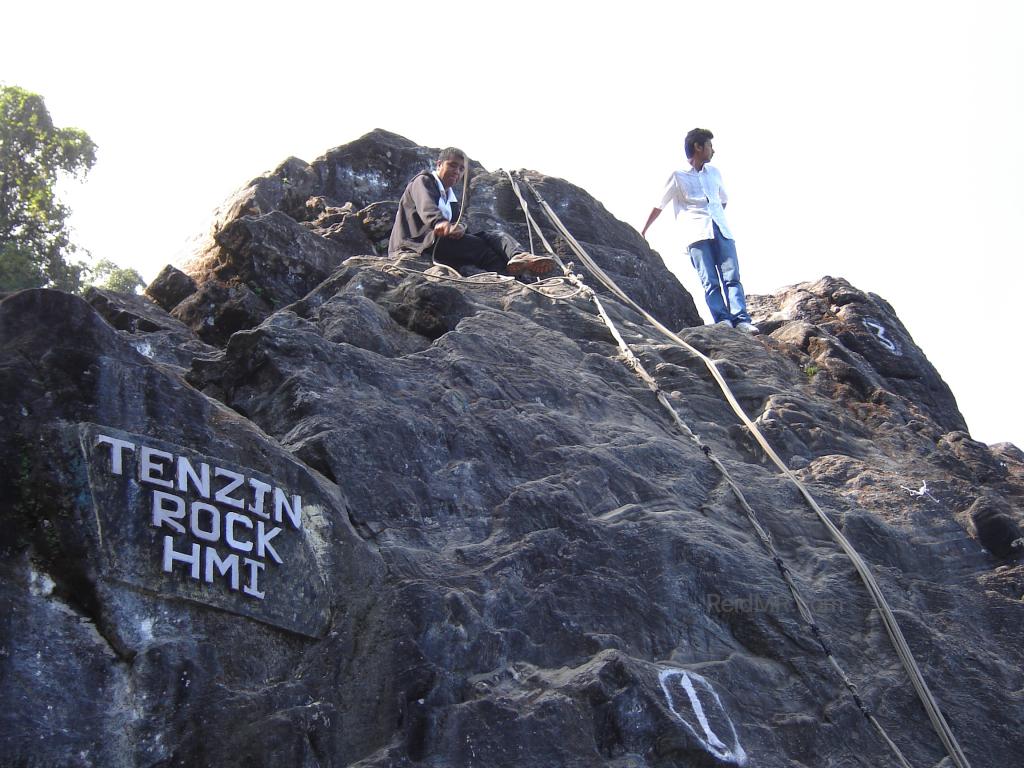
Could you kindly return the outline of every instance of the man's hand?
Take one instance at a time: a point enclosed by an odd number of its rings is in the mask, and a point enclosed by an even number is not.
[[[444,237],[450,237],[454,239],[460,239],[465,235],[466,229],[464,225],[453,225],[451,222],[443,221],[434,226],[434,235],[439,238]]]
[[[653,208],[646,222],[641,231],[641,236],[646,239],[646,233],[648,229],[651,225],[658,217],[661,213],[661,209],[657,208]]]

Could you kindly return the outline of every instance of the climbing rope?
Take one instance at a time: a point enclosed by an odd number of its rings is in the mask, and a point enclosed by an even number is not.
[[[887,632],[939,737],[957,768],[971,768],[930,691],[883,595],[864,561],[820,507],[803,484],[785,465],[742,409],[714,361],[664,326],[623,292],[589,256],[534,188],[524,179],[524,183],[535,197],[551,223],[580,260],[612,293],[642,316],[671,341],[702,360],[708,368],[730,405],[779,469],[792,482],[850,559],[876,605]],[[770,534],[763,528],[742,492],[722,463],[686,424],[620,334],[595,293],[561,259],[548,242],[529,209],[514,178],[506,171],[528,223],[563,271],[564,277],[557,277],[522,286],[553,299],[566,299],[582,295],[592,300],[620,348],[624,361],[652,390],[680,430],[696,442],[725,479],[779,570],[790,591],[799,612],[862,713],[894,753],[903,768],[911,768],[902,753],[864,703],[856,686],[836,660],[785,564],[775,550]],[[381,267],[387,272],[423,275],[428,278],[476,286],[503,285],[515,282],[517,278],[488,273],[466,278],[426,272],[389,263]],[[565,291],[567,281],[574,287]]]
[[[808,604],[800,592],[787,566],[775,548],[771,535],[761,524],[741,489],[718,457],[700,439],[681,418],[655,380],[646,370],[616,328],[597,296],[591,291],[591,298],[619,346],[626,363],[648,385],[664,408],[669,412],[678,428],[698,445],[709,460],[714,464],[733,493],[787,586],[801,616],[806,623],[842,682],[850,692],[857,707],[898,759],[902,768],[912,768],[901,752],[863,700],[856,685],[836,659],[831,649],[824,639]]]
[[[459,213],[452,225],[457,226],[460,222],[463,215],[468,206],[470,186],[471,170],[470,159],[464,155],[466,167],[463,176],[463,183],[461,197],[458,201],[459,203]]]
[[[523,180],[554,228],[564,239],[577,257],[611,292],[636,311],[675,344],[682,347],[705,363],[729,404],[777,467],[797,488],[805,500],[852,562],[877,607],[888,635],[947,753],[958,768],[969,768],[969,764],[930,691],[889,606],[868,567],[852,545],[827,516],[801,481],[791,472],[743,410],[713,360],[668,329],[626,295],[588,255],[532,185]],[[653,378],[647,373],[614,326],[594,293],[592,299],[616,340],[628,365],[646,382],[683,432],[693,438],[726,479],[791,591],[799,611],[862,712],[895,754],[902,766],[909,766],[902,754],[864,703],[855,685],[837,661],[823,638],[806,602],[802,599],[784,562],[779,558],[769,535],[757,520],[754,512],[724,466],[683,421]],[[512,175],[505,171],[522,205],[528,224],[540,232]],[[547,241],[541,236],[547,250],[557,258]],[[582,286],[582,281],[567,274],[570,280]]]
[[[465,163],[465,169],[463,175],[463,182],[461,196],[457,201],[459,204],[459,212],[454,222],[450,222],[452,227],[458,226],[464,213],[468,206],[468,199],[470,188],[471,166],[468,156],[463,155],[463,159]],[[432,259],[437,263],[434,257],[443,238],[435,238],[434,242],[429,249],[429,253]]]

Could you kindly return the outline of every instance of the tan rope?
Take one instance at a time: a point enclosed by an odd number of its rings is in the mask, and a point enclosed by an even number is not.
[[[765,452],[781,471],[797,488],[805,500],[826,527],[832,537],[851,560],[877,607],[887,632],[933,725],[948,754],[958,768],[969,768],[969,764],[930,691],[890,608],[868,567],[852,545],[827,516],[801,481],[791,472],[743,410],[713,360],[668,329],[628,297],[593,261],[562,223],[536,190],[524,179],[526,186],[534,195],[554,227],[566,240],[576,255],[613,293],[622,298],[668,338],[702,360],[708,368],[732,408],[755,437]]]
[[[751,431],[765,452],[782,472],[798,489],[803,497],[850,559],[876,605],[890,639],[945,749],[958,768],[969,768],[969,764],[930,691],[892,612],[868,567],[852,545],[827,516],[804,485],[787,467],[743,410],[713,360],[668,329],[625,294],[593,261],[535,189],[524,179],[524,183],[533,194],[554,227],[563,237],[587,268],[612,292],[644,317],[665,336],[703,361],[734,411]],[[871,713],[865,711],[866,716],[905,765],[905,759]],[[828,650],[829,658],[860,703],[855,686]],[[810,614],[805,603],[798,598],[798,606],[807,621]],[[702,445],[705,452],[725,474],[724,466]],[[743,492],[729,479],[734,491],[740,498]],[[813,632],[818,635],[817,625],[809,620]],[[658,400],[668,404],[662,393]],[[787,583],[792,585],[792,580],[784,573]],[[742,503],[746,512],[749,507],[744,499]],[[678,415],[674,414],[674,421],[681,422]],[[685,432],[694,435],[687,426]],[[763,530],[758,523],[759,535]],[[748,518],[754,512],[750,508]]]
[[[775,548],[770,534],[761,524],[741,489],[718,457],[700,439],[681,418],[653,377],[648,373],[620,333],[595,293],[587,287],[587,293],[594,303],[600,315],[616,341],[626,364],[648,385],[664,408],[668,411],[677,427],[689,437],[694,440],[718,470],[738,501],[779,571],[790,592],[799,613],[809,627],[840,679],[851,693],[857,707],[891,750],[903,768],[912,768],[897,745],[892,740],[864,702],[856,685],[838,662],[822,635],[808,604],[801,594],[789,570]],[[572,274],[568,277],[583,288],[582,279]]]
[[[523,179],[552,224],[585,266],[617,297],[640,314],[666,337],[704,362],[733,410],[748,428],[771,460],[795,486],[852,562],[878,609],[887,632],[936,731],[957,768],[971,768],[940,711],[885,599],[867,565],[849,542],[823,511],[800,480],[791,472],[743,410],[713,360],[667,328],[624,293],[591,258],[529,182]],[[550,278],[533,286],[523,283],[524,287],[553,299],[571,298],[583,294],[591,298],[620,348],[624,361],[652,389],[679,429],[695,441],[723,475],[761,540],[768,549],[791,593],[802,617],[808,624],[835,670],[854,697],[855,703],[893,752],[904,768],[910,768],[902,753],[861,699],[857,687],[840,665],[825,642],[805,600],[801,596],[784,562],[778,557],[769,533],[761,525],[742,492],[721,462],[679,416],[665,395],[618,332],[597,296],[555,253],[532,216],[515,180],[509,172],[505,171],[521,204],[529,226],[536,232],[550,255],[554,258],[575,288],[564,295],[553,295],[544,291],[560,278]],[[489,273],[472,279],[435,275],[391,264],[383,269],[476,286],[506,284],[516,279]]]

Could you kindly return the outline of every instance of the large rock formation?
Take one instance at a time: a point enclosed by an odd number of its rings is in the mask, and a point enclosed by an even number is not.
[[[223,207],[209,240],[186,271],[167,269],[141,299],[93,290],[85,300],[53,291],[23,291],[0,302],[3,450],[0,609],[0,765],[5,766],[700,766],[879,766],[896,764],[802,621],[779,571],[708,456],[683,434],[629,369],[586,295],[550,299],[519,281],[460,283],[383,270],[379,250],[403,184],[433,152],[377,131],[310,164],[293,159],[247,186]],[[1021,540],[1024,456],[1014,445],[987,446],[970,439],[951,393],[885,301],[831,277],[752,300],[764,337],[700,325],[692,302],[637,234],[568,182],[526,173],[595,259],[639,302],[716,361],[744,408],[869,564],[898,617],[922,671],[974,768],[1014,765],[1024,749]],[[859,579],[792,486],[764,457],[699,360],[661,337],[612,297],[601,300],[678,412],[739,483],[815,615],[824,638],[886,731],[914,766],[950,765]],[[501,224],[526,241],[523,218],[503,177],[477,168],[469,213],[480,225]]]

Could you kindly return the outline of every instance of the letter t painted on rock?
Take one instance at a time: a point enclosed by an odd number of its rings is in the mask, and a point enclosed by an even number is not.
[[[123,470],[122,451],[126,448],[131,451],[135,451],[135,444],[127,441],[101,434],[96,437],[96,445],[107,444],[111,445],[111,471],[115,474],[119,475],[123,474]]]

